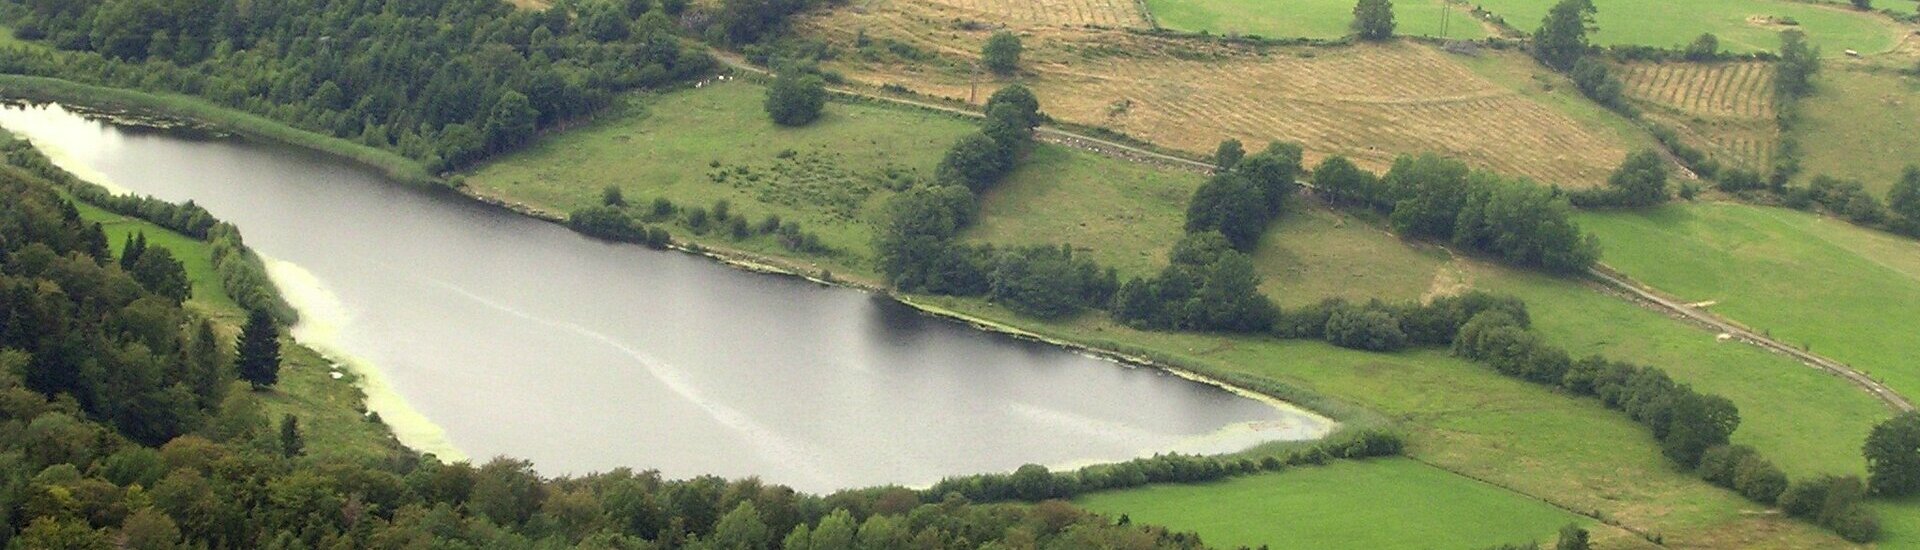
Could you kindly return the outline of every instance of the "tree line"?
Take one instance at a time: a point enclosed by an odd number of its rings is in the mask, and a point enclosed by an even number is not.
[[[191,95],[319,133],[398,152],[436,171],[458,168],[526,142],[538,132],[596,112],[621,91],[659,86],[705,74],[714,64],[705,50],[684,46],[679,35],[687,3],[643,0],[585,0],[538,11],[518,9],[502,0],[294,0],[271,2],[236,0],[129,0],[95,1],[6,0],[0,3],[0,17],[20,38],[45,41],[58,50],[12,49],[0,56],[0,72],[60,78],[108,86]],[[769,3],[729,1],[717,17],[695,18],[748,36],[762,18],[746,14]]]
[[[1566,193],[1522,179],[1508,179],[1490,172],[1472,170],[1463,162],[1431,154],[1398,157],[1386,175],[1377,178],[1340,157],[1328,157],[1313,172],[1316,192],[1336,204],[1386,213],[1392,228],[1402,237],[1432,239],[1488,254],[1506,263],[1561,274],[1582,273],[1598,259],[1600,245],[1571,219],[1571,205]]]

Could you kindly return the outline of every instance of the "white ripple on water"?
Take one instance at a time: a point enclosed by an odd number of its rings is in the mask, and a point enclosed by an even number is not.
[[[645,369],[649,375],[664,385],[668,390],[697,407],[721,424],[735,431],[763,457],[776,464],[798,464],[801,472],[819,486],[832,485],[831,481],[820,474],[826,471],[816,458],[823,455],[802,443],[782,435],[753,419],[750,415],[708,398],[679,371],[666,362],[631,347],[607,335],[571,322],[548,319],[527,313],[477,294],[448,282],[431,278],[415,277],[487,307],[525,320],[573,333],[578,336],[600,343],[627,356]]]

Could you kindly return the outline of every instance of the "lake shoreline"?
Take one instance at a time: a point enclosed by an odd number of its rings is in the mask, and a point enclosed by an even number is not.
[[[426,179],[404,175],[406,171],[343,150],[371,150],[391,158],[398,155],[190,98],[187,109],[166,98],[144,92],[87,85],[56,79],[0,75],[0,97],[71,104],[100,116],[132,116],[121,123],[154,117],[175,123],[186,122],[199,129],[227,131],[241,139],[266,141],[315,152],[373,169],[401,183],[458,195],[465,199],[525,217],[566,227],[566,216],[539,207],[488,196],[462,184],[431,176]],[[737,250],[676,242],[668,249],[702,257],[728,267],[761,274],[795,278],[825,286],[835,286],[883,296],[922,315],[959,322],[980,331],[1052,346],[1129,367],[1147,368],[1220,389],[1283,411],[1308,413],[1326,420],[1330,428],[1317,439],[1327,438],[1357,423],[1348,406],[1325,406],[1326,397],[1302,389],[1289,387],[1290,392],[1304,395],[1288,396],[1223,379],[1201,368],[1060,337],[1046,335],[999,320],[940,307],[880,285],[813,274],[789,263],[794,258],[768,257]],[[424,168],[408,159],[408,167],[424,175]]]

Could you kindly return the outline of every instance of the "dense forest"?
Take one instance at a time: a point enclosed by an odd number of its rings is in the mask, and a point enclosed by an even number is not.
[[[324,134],[398,151],[436,171],[456,168],[523,143],[541,131],[602,110],[619,91],[660,86],[706,74],[714,64],[705,50],[682,39],[688,21],[718,20],[718,28],[765,27],[799,7],[747,4],[696,17],[684,2],[631,0],[569,2],[544,11],[519,10],[501,0],[298,0],[259,2],[242,0],[2,0],[0,20],[13,27],[18,38],[47,41],[59,51],[16,49],[0,54],[0,73],[53,77],[108,86],[196,96]],[[740,37],[758,37],[759,29]]]

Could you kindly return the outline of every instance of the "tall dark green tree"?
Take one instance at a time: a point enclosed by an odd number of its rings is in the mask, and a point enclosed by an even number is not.
[[[122,247],[122,251],[119,260],[120,265],[123,270],[131,273],[134,266],[138,261],[147,247],[144,232],[136,232],[128,235]]]
[[[998,31],[991,35],[982,50],[983,59],[982,63],[990,70],[997,74],[1006,75],[1014,73],[1018,68],[1023,49],[1020,38],[1011,32],[1007,31]]]
[[[1812,78],[1819,70],[1819,50],[1807,41],[1805,34],[1799,30],[1791,29],[1781,33],[1781,45],[1774,80],[1776,93],[1783,98],[1798,98],[1812,93],[1814,88]]]
[[[134,263],[130,273],[142,286],[155,293],[168,298],[178,303],[186,300],[191,295],[191,285],[182,262],[175,258],[170,249],[162,247],[145,248]]]
[[[1390,0],[1359,0],[1353,10],[1354,17],[1350,25],[1351,30],[1362,40],[1377,41],[1390,39],[1394,35],[1395,25],[1393,6]]]
[[[1896,218],[1896,227],[1906,233],[1920,235],[1920,166],[1909,165],[1904,170],[1901,178],[1895,182],[1888,194],[1887,205]]]
[[[1920,413],[1908,412],[1882,422],[1873,429],[1863,447],[1863,454],[1867,462],[1869,474],[1868,484],[1872,491],[1879,494],[1898,497],[1920,493]]]
[[[794,71],[786,71],[777,76],[767,92],[764,108],[774,122],[784,126],[804,126],[818,119],[821,115],[827,96],[824,80],[816,75]]]
[[[489,150],[495,152],[505,151],[521,144],[533,137],[540,114],[531,104],[527,96],[515,91],[509,90],[501,95],[491,110],[484,129]]]
[[[1570,71],[1576,62],[1587,53],[1589,46],[1587,36],[1592,28],[1593,15],[1598,11],[1590,0],[1562,0],[1551,8],[1532,40],[1532,52],[1537,59],[1549,67],[1559,71]]]
[[[305,451],[304,435],[299,426],[298,417],[290,414],[282,417],[279,429],[279,449],[282,456],[289,458],[301,456]]]
[[[279,335],[279,327],[270,314],[263,310],[256,309],[251,311],[241,334],[237,364],[240,377],[245,380],[257,391],[264,390],[277,384],[281,362]]]

